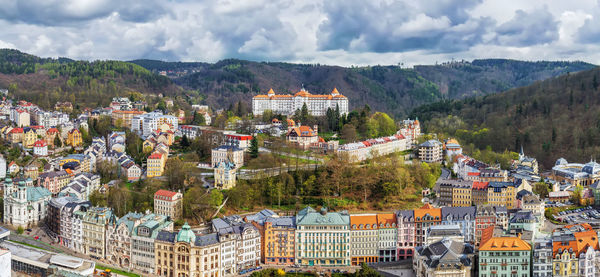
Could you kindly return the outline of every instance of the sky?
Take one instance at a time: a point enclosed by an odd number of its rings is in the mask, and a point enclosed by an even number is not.
[[[201,1],[180,0],[0,0],[0,48],[12,48],[43,57],[65,57],[88,60],[107,59],[128,60],[144,58],[171,61],[191,61],[214,62],[228,57],[260,61],[277,61],[348,66],[401,64],[407,66],[418,64],[432,64],[455,60],[470,60],[480,58],[507,58],[525,60],[578,60],[600,64],[600,0],[429,0],[425,1],[405,0],[208,0]]]

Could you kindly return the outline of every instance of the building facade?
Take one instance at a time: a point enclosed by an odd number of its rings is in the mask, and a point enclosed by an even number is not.
[[[291,265],[295,264],[296,221],[295,217],[270,217],[265,220],[264,225],[264,264],[283,265]]]
[[[174,192],[160,189],[154,195],[154,212],[159,215],[163,215],[169,217],[173,220],[180,218],[182,214],[182,204],[183,194],[179,192]]]
[[[349,215],[335,212],[329,212],[324,208],[319,212],[309,207],[299,211],[296,217],[296,223],[297,227],[296,236],[296,264],[314,266],[347,266],[351,264],[350,240],[350,220]]]
[[[443,154],[442,143],[437,140],[430,140],[423,143],[418,146],[418,156],[421,161],[428,163],[432,163],[441,162],[443,159]]]
[[[24,181],[21,181],[17,184],[13,184],[12,179],[8,178],[4,180],[4,223],[17,227],[27,228],[41,222],[45,219],[47,212],[47,205],[51,198],[51,193],[46,188],[40,187],[26,186]]]
[[[340,94],[338,90],[335,87],[330,94],[316,95],[310,93],[303,88],[301,90],[293,95],[285,94],[276,95],[272,88],[270,89],[266,95],[257,95],[252,98],[252,110],[254,115],[257,116],[262,115],[265,111],[270,110],[275,114],[292,115],[298,110],[302,109],[305,104],[310,115],[317,116],[321,116],[326,115],[327,109],[338,110],[340,114],[347,114],[349,110],[348,99],[346,96]]]
[[[492,237],[481,245],[479,249],[479,277],[502,276],[508,276],[529,277],[531,273],[530,269],[531,261],[531,246],[526,242],[518,237]]]
[[[378,250],[378,233],[377,214],[358,214],[350,216],[351,258],[351,264],[356,266],[365,263],[369,264],[378,262],[379,255]]]

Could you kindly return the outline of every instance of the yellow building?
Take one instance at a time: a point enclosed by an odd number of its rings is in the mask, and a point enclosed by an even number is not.
[[[220,267],[220,246],[217,233],[212,233],[204,235],[195,235],[191,228],[186,222],[178,233],[172,232],[162,231],[158,234],[154,243],[155,255],[155,274],[159,276],[173,277],[178,276],[188,276],[219,277]]]
[[[164,172],[165,165],[166,163],[166,159],[163,154],[156,152],[152,154],[147,158],[147,165],[146,176],[149,178],[161,176]]]
[[[296,226],[294,217],[270,217],[265,220],[264,227],[264,252],[263,256],[265,264],[282,265],[293,265],[295,257],[295,236]]]
[[[68,132],[67,142],[66,143],[71,146],[73,147],[77,147],[81,145],[83,141],[82,140],[82,136],[81,132],[77,129],[72,129],[72,130]]]
[[[74,162],[78,162],[80,166],[80,170],[83,172],[91,172],[93,168],[90,160],[89,156],[82,154],[71,154],[59,160],[59,166],[61,166],[62,167],[65,163]]]
[[[23,146],[27,148],[29,148],[33,147],[33,145],[38,139],[37,134],[34,129],[25,127],[23,130]]]
[[[463,182],[459,183],[453,184],[452,191],[452,207],[470,207],[472,203],[471,199],[472,191],[472,185],[468,183],[461,183]]]
[[[113,126],[120,127],[131,128],[131,124],[133,116],[140,115],[146,113],[145,111],[126,111],[116,110],[111,113],[111,121]]]
[[[585,272],[591,276],[597,276],[594,272],[594,262],[588,262],[595,260],[595,252],[599,250],[598,235],[591,225],[584,223],[583,224],[569,225],[553,230],[553,257],[552,262],[553,276],[581,276],[578,272]],[[585,268],[580,268],[582,266]]]
[[[516,208],[515,202],[516,200],[516,190],[514,184],[509,182],[488,182],[488,188],[487,203],[493,206],[502,206],[508,208],[506,209],[511,209]]]
[[[24,132],[23,128],[18,127],[16,128],[12,128],[8,133],[8,138],[11,143],[21,143],[23,140],[23,136],[24,136],[23,132]]]

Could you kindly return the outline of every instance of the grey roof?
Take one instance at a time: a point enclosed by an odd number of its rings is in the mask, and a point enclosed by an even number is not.
[[[508,211],[506,207],[502,206],[494,206],[495,212],[498,213],[508,213]]]
[[[173,243],[175,241],[177,234],[177,232],[161,231],[157,234],[156,239],[156,240]]]
[[[397,212],[397,216],[400,217],[404,218],[403,219],[412,221],[412,220],[414,217],[414,210],[401,210]]]
[[[474,253],[474,249],[472,245],[468,243],[464,243],[445,238],[430,245],[420,246],[415,249],[425,260],[425,264],[430,268],[437,268],[438,266],[442,266],[446,268],[451,267],[459,268],[462,266],[472,266],[470,255],[471,257]]]
[[[208,234],[200,236],[196,236],[195,245],[198,246],[205,246],[217,244],[219,243],[218,236],[218,234],[216,233],[212,233]]]
[[[264,209],[259,212],[253,215],[246,216],[246,220],[256,222],[262,225],[266,219],[272,216],[277,215],[274,211],[268,209]]]
[[[296,227],[295,220],[295,216],[288,216],[284,217],[270,217],[265,220],[265,222],[271,222],[273,227],[285,227],[294,228]]]
[[[475,218],[477,211],[476,207],[472,206],[470,207],[443,207],[441,208],[441,212],[442,220],[446,220],[449,216],[451,216],[453,220],[465,220],[467,215],[468,215],[470,220],[472,220]]]
[[[523,197],[527,195],[531,195],[533,193],[527,190],[523,189],[524,190],[519,191],[516,196],[516,199],[523,199]]]
[[[513,214],[512,218],[510,219],[510,223],[524,223],[537,222],[537,218],[533,215],[532,211],[527,211],[523,210],[521,211],[516,212],[518,213]]]
[[[437,226],[433,226],[429,227],[428,234],[426,234],[430,237],[439,237],[458,236],[462,236],[462,232],[460,226],[458,225],[435,225]]]
[[[433,140],[429,140],[419,145],[419,147],[430,147],[441,146],[441,142],[437,141],[439,140],[431,139]]]

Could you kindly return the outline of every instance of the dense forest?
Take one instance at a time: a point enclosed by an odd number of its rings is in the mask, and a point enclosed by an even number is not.
[[[108,104],[111,98],[115,96],[127,96],[132,92],[155,95],[162,93],[168,95],[179,94],[182,90],[166,77],[155,74],[136,64],[118,61],[75,61],[64,58],[54,59],[37,57],[14,50],[0,49],[0,88],[8,88],[16,98],[31,101],[45,108],[53,107],[57,101],[69,101],[82,107],[95,107]]]
[[[516,152],[523,146],[526,154],[536,157],[545,169],[549,169],[559,157],[563,157],[571,161],[586,162],[593,158],[600,158],[600,67],[573,74],[568,74],[498,94],[470,98],[462,100],[448,100],[422,106],[414,110],[411,114],[424,122],[425,130],[459,138],[463,143],[471,144],[480,149],[490,148],[497,152],[507,150]]]
[[[272,88],[279,93],[294,93],[303,86],[312,93],[329,93],[335,86],[342,93],[350,98],[351,108],[361,107],[368,103],[374,110],[386,112],[395,117],[405,117],[410,110],[422,104],[434,102],[444,99],[455,99],[499,92],[563,74],[593,68],[593,65],[581,62],[530,62],[498,59],[478,60],[471,62],[453,62],[428,66],[416,66],[412,69],[395,66],[372,66],[348,68],[315,64],[302,64],[255,62],[231,59],[212,64],[200,63],[165,62],[148,60],[131,61],[155,72],[165,70],[194,72],[172,80],[184,88],[196,90],[205,97],[205,102],[211,106],[223,108],[240,101],[249,102],[252,96]]]

